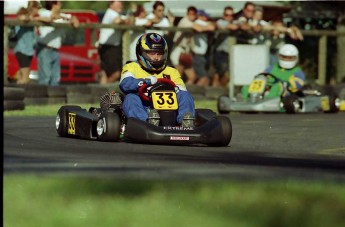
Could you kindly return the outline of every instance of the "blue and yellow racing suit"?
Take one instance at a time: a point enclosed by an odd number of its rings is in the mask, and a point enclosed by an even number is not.
[[[177,92],[177,98],[179,106],[178,110],[177,123],[181,124],[184,113],[191,112],[195,117],[195,112],[194,101],[192,95],[188,92],[179,72],[175,68],[168,66],[162,71],[157,74],[148,72],[141,68],[140,64],[136,62],[132,62],[128,63],[123,67],[119,86],[121,90],[125,95],[125,98],[122,107],[125,114],[127,118],[134,118],[146,121],[148,117],[148,110],[150,106],[149,102],[141,100],[138,94],[138,90],[140,86],[144,83],[146,78],[150,76],[154,76],[158,78],[170,78],[176,85],[178,87]]]

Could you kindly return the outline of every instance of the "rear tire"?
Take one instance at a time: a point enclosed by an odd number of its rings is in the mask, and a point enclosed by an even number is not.
[[[97,123],[97,136],[98,140],[102,141],[113,142],[118,141],[120,137],[121,123],[120,117],[115,113],[111,112],[107,112],[102,116],[101,116]]]
[[[329,104],[330,108],[329,106],[330,109],[328,111],[324,111],[324,113],[335,113],[339,112],[339,105],[341,105],[336,103],[339,102],[340,102],[338,97],[335,95],[330,95],[329,98]]]
[[[66,106],[62,106],[59,110],[57,114],[56,121],[56,129],[59,136],[64,137],[68,137],[68,119],[67,114],[68,112],[74,110],[78,110],[82,108],[80,106],[72,105],[68,105]]]
[[[4,100],[19,101],[23,101],[23,100],[25,96],[25,90],[23,88],[11,87],[4,87],[3,93],[4,95]]]
[[[283,98],[283,106],[286,112],[286,113],[290,114],[294,114],[296,113],[296,109],[294,103],[297,100],[292,96],[288,96]]]
[[[23,110],[25,109],[25,105],[24,101],[12,100],[4,100],[3,103],[4,111],[19,110]]]

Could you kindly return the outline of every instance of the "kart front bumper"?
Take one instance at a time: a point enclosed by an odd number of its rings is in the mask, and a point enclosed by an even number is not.
[[[230,120],[227,122],[222,122],[215,118],[208,121],[200,126],[193,129],[189,129],[173,128],[167,129],[160,126],[155,126],[134,118],[129,118],[127,122],[125,133],[125,139],[132,142],[141,143],[158,144],[175,145],[179,145],[202,144],[212,146],[227,146],[231,140],[232,132],[232,128]]]

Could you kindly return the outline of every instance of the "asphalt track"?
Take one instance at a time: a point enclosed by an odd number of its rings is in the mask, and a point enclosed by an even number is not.
[[[55,117],[4,117],[4,173],[65,174],[95,176],[110,176],[119,178],[152,179],[279,179],[295,178],[345,181],[345,112],[334,114],[325,114],[321,113],[288,115],[284,114],[229,114],[234,129],[232,139],[228,147],[146,145],[121,142],[115,143],[76,139],[59,137],[55,131]]]

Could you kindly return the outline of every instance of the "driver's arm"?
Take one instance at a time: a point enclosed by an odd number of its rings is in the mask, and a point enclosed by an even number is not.
[[[129,64],[125,64],[127,65],[124,65],[121,73],[121,77],[120,81],[119,86],[122,92],[123,92],[126,94],[130,93],[134,93],[138,92],[138,88],[144,83],[144,79],[140,78],[141,79],[137,79],[135,76],[135,69]]]
[[[143,85],[144,81],[144,79],[138,79],[134,78],[134,76],[130,75],[133,73],[127,72],[121,76],[121,78],[119,86],[122,92],[123,92],[126,94],[130,93],[134,93],[138,92],[138,88]]]
[[[120,81],[119,86],[122,92],[126,93],[124,94],[131,93],[137,93],[140,86],[142,86],[145,82],[149,86],[153,85],[156,81],[157,83],[157,79],[154,81],[155,78],[152,78],[152,76],[150,76],[146,78],[136,78],[135,73],[135,69],[133,73],[133,70],[129,65],[125,65],[123,68]]]
[[[297,71],[294,75],[289,76],[288,87],[291,92],[296,92],[300,90],[301,90],[305,83],[305,76],[303,72],[301,71]]]

